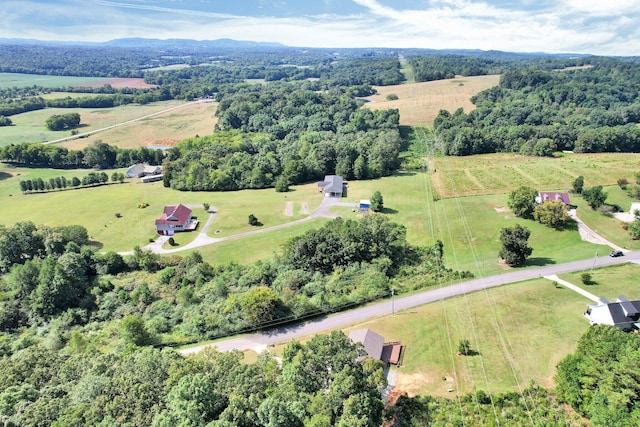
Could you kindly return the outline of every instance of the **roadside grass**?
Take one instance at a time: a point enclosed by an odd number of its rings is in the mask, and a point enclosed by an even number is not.
[[[577,195],[572,195],[572,203],[578,206],[577,211],[578,217],[597,233],[612,242],[623,248],[636,250],[640,248],[640,241],[631,239],[628,231],[623,228],[624,223],[614,217],[603,215],[600,211],[591,209],[583,198]],[[619,205],[628,212],[631,202],[635,201],[616,185],[602,188],[608,195],[606,203]],[[600,250],[599,255],[608,255],[608,251],[604,252]]]
[[[620,294],[631,300],[640,299],[640,291],[637,281],[638,274],[640,274],[640,265],[633,263],[624,264],[599,268],[590,271],[591,277],[591,282],[587,284],[582,283],[581,274],[584,272],[578,272],[562,274],[557,276],[599,297],[604,297],[613,302]],[[608,257],[608,254],[603,255]]]
[[[23,87],[29,87],[34,85],[51,88],[56,88],[60,87],[104,80],[104,78],[90,77],[55,76],[47,75],[41,75],[14,73],[0,73],[0,88]]]
[[[448,299],[355,325],[347,329],[370,328],[384,336],[386,341],[400,341],[407,346],[399,373],[398,389],[412,395],[428,394],[452,397],[480,390],[492,393],[521,390],[527,387],[531,380],[545,387],[552,387],[556,364],[574,348],[579,338],[589,326],[582,314],[588,300],[574,292],[563,288],[555,288],[549,280],[538,279],[503,286]],[[468,338],[472,349],[480,354],[471,356],[457,356],[458,341]],[[449,377],[454,381],[443,381],[442,377]],[[453,385],[454,392],[448,392],[449,385]]]
[[[481,91],[497,85],[499,81],[499,75],[491,75],[489,76],[459,77],[452,79],[418,83],[407,83],[389,86],[374,86],[378,93],[366,98],[371,101],[363,106],[374,110],[396,108],[400,113],[400,125],[433,127],[433,121],[441,109],[448,110],[452,112],[459,108],[463,108],[466,113],[476,108],[471,102],[470,98]],[[389,94],[396,94],[400,99],[389,101],[385,98]],[[404,73],[408,79],[412,78],[411,73]]]
[[[50,116],[57,114],[78,113],[81,117],[81,123],[78,132],[82,133],[124,122],[182,104],[184,101],[165,101],[144,105],[128,105],[102,109],[90,108],[49,108],[10,116],[14,126],[0,127],[0,147],[14,143],[51,141],[72,135],[69,130],[59,131],[51,131],[46,128],[45,123]],[[91,137],[78,140],[84,146],[93,140],[100,139],[107,143],[115,145],[111,140],[104,138],[101,133]],[[135,133],[131,133],[128,138],[129,141],[137,141],[133,146],[139,147],[142,143]]]
[[[187,138],[212,134],[217,120],[215,113],[218,103],[213,101],[205,103],[195,103],[188,106],[159,115],[130,123],[92,135],[86,138],[67,141],[60,144],[69,149],[80,150],[93,141],[99,140],[121,148],[136,148],[142,146],[174,146],[179,142]],[[142,116],[146,113],[132,111],[131,119]],[[171,104],[165,107],[170,108]]]

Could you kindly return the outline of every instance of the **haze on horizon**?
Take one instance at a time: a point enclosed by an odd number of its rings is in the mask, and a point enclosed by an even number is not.
[[[208,40],[223,38],[281,43],[290,46],[313,47],[369,47],[500,50],[518,52],[579,53],[631,56],[640,54],[640,1],[635,0],[459,0],[153,0],[10,0],[4,3],[0,15],[3,25],[0,29],[0,38],[23,38],[47,41],[105,41],[121,38],[135,37],[164,39],[177,38]]]

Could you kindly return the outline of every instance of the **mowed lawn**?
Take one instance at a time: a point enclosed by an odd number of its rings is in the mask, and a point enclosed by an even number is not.
[[[129,251],[136,245],[143,246],[149,243],[149,239],[156,237],[154,223],[165,205],[181,203],[200,205],[208,203],[219,212],[210,230],[211,237],[222,237],[253,230],[248,223],[248,214],[254,214],[267,227],[293,221],[305,217],[302,207],[304,202],[310,212],[317,209],[322,200],[315,183],[302,186],[294,186],[286,196],[271,189],[233,192],[181,192],[164,188],[161,182],[143,184],[136,180],[131,180],[124,183],[98,187],[38,194],[21,195],[19,180],[41,177],[46,180],[52,177],[63,176],[70,180],[74,175],[80,178],[92,170],[61,171],[57,170],[12,168],[4,166],[0,170],[0,215],[5,225],[27,220],[50,226],[80,224],[86,227],[92,239],[106,250]],[[240,261],[256,257],[240,246],[237,256],[231,258]],[[202,208],[196,208],[193,214],[204,222],[208,216]],[[188,241],[196,237],[196,233],[185,233],[184,238]],[[286,208],[288,201],[292,203],[291,216]],[[137,206],[145,201],[149,207],[141,209]],[[115,213],[119,213],[123,216],[117,219]]]
[[[448,110],[452,112],[459,108],[463,108],[466,113],[476,108],[470,101],[472,96],[486,89],[498,85],[500,75],[491,75],[489,76],[459,77],[451,79],[429,82],[413,83],[389,86],[374,86],[378,93],[367,98],[370,102],[365,106],[373,110],[394,108],[400,111],[400,125],[432,127],[435,118],[441,109]],[[398,96],[397,100],[390,101],[385,98],[390,94],[394,94]]]
[[[380,191],[383,196],[385,209],[383,214],[392,220],[406,226],[408,242],[421,246],[433,245],[437,238],[444,243],[446,265],[453,269],[470,271],[478,277],[502,273],[512,269],[502,263],[498,256],[500,246],[499,235],[501,227],[509,227],[519,224],[530,229],[531,235],[529,243],[535,250],[524,266],[533,267],[593,257],[595,251],[608,252],[608,248],[582,241],[576,228],[559,231],[551,229],[531,220],[524,220],[513,216],[507,205],[508,194],[456,197],[434,201],[428,173],[406,172],[376,180],[350,182],[348,200],[356,202],[360,199],[369,199],[374,191]],[[347,218],[360,216],[348,208],[334,208],[334,212]]]
[[[480,390],[494,393],[509,391],[517,392],[527,387],[532,380],[545,387],[552,387],[556,364],[574,349],[579,338],[590,326],[582,314],[591,301],[575,292],[544,279],[534,279],[455,297],[350,326],[343,331],[369,327],[384,336],[387,341],[400,341],[407,346],[402,366],[399,370],[398,390],[414,394],[433,394],[454,398],[458,395]],[[613,299],[621,294],[633,299],[640,298],[636,278],[640,272],[640,265],[630,263],[623,265],[593,270],[592,276],[597,285],[586,286],[580,282],[579,273],[566,274],[560,277],[597,295]],[[458,343],[464,339],[470,340],[471,348],[479,355],[457,356]],[[455,391],[448,391],[450,384]]]

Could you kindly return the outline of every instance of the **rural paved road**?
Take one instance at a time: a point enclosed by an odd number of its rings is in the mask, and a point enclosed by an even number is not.
[[[472,280],[438,288],[403,297],[395,298],[393,305],[395,311],[400,311],[459,295],[505,284],[536,278],[624,263],[632,261],[640,262],[640,251],[628,252],[622,257],[612,258],[607,255],[596,258],[560,264],[552,264],[534,269],[518,270],[498,275]],[[221,340],[214,343],[196,346],[179,350],[183,355],[198,352],[208,346],[214,346],[221,351],[260,349],[269,345],[308,335],[346,326],[355,323],[364,321],[372,318],[392,314],[392,302],[388,300],[376,304],[301,323],[268,330],[261,332]]]

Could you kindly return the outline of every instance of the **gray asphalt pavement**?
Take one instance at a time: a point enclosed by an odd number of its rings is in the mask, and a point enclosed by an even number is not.
[[[393,307],[396,312],[408,309],[447,298],[488,288],[535,278],[607,266],[640,260],[640,251],[628,252],[622,257],[612,258],[607,255],[590,259],[560,264],[551,264],[537,268],[517,270],[498,275],[471,280],[448,286],[433,289],[409,296],[394,298]],[[392,303],[390,299],[376,304],[301,323],[222,340],[211,344],[201,345],[181,350],[182,354],[195,353],[208,346],[216,346],[220,351],[245,350],[263,347],[303,336],[343,327],[377,317],[392,314]]]

